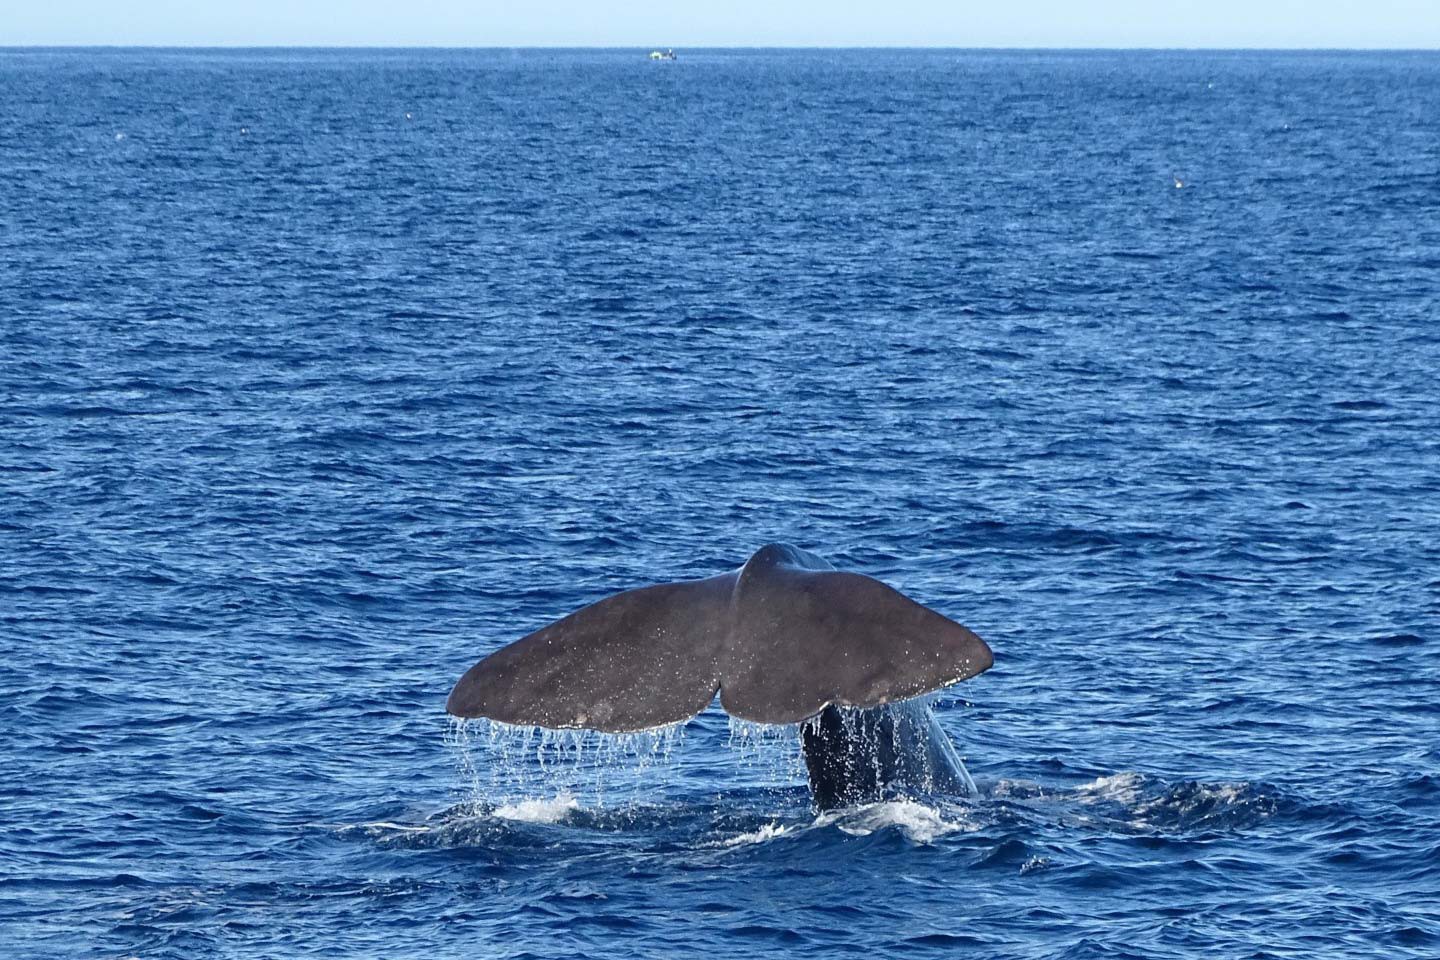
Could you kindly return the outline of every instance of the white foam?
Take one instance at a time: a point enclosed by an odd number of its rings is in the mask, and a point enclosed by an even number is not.
[[[1082,800],[1107,800],[1129,805],[1139,800],[1144,780],[1142,776],[1135,772],[1123,772],[1113,775],[1099,778],[1076,788],[1076,793],[1080,795]]]
[[[1225,803],[1235,803],[1240,801],[1243,793],[1251,786],[1246,782],[1227,782],[1202,785],[1201,798],[1218,800]]]
[[[387,821],[376,821],[359,825],[370,833],[377,835],[386,832],[392,832],[405,834],[429,833],[430,827],[419,825],[398,823]]]
[[[941,836],[958,831],[974,831],[976,827],[963,819],[954,821],[946,820],[938,810],[913,800],[896,800],[876,803],[852,810],[822,816],[822,821],[835,823],[841,831],[854,836],[864,836],[889,827],[896,827],[909,839],[918,843],[928,843]]]
[[[1038,782],[1030,780],[1008,779],[1003,778],[992,781],[984,792],[989,796],[995,799],[1039,799],[1046,797],[1046,791]]]
[[[581,807],[575,796],[562,794],[550,799],[537,798],[524,800],[497,807],[494,811],[494,816],[498,818],[519,821],[539,823],[557,823]]]
[[[1169,813],[1186,814],[1204,805],[1210,804],[1236,806],[1243,802],[1243,793],[1249,787],[1247,783],[1222,782],[1210,784],[1196,784],[1194,791],[1178,797],[1168,794],[1137,804],[1133,810],[1134,818],[1131,826],[1146,826],[1158,816]]]
[[[761,827],[757,830],[739,835],[720,842],[716,846],[725,847],[735,847],[744,845],[761,843],[793,832],[797,827],[783,825],[773,822]]]

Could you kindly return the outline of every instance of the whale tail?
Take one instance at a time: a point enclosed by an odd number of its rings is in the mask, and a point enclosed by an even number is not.
[[[491,654],[468,670],[450,693],[446,709],[452,715],[551,728],[585,728],[617,734],[680,722],[704,709],[719,691],[722,707],[733,716],[760,723],[795,723],[817,714],[828,705],[870,707],[907,699],[974,676],[993,665],[991,649],[973,632],[869,577],[835,571],[817,555],[774,543],[755,553],[739,571],[702,580],[658,585],[624,592],[592,604]]]

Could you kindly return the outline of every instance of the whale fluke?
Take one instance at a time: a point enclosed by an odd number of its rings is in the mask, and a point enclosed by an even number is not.
[[[704,709],[719,691],[722,707],[733,716],[758,723],[796,723],[816,715],[828,705],[873,707],[914,697],[979,674],[994,663],[989,646],[971,631],[868,576],[839,572],[815,555],[787,545],[771,543],[758,551],[736,572],[701,580],[652,586],[624,592],[592,604],[493,653],[468,670],[451,692],[445,709],[453,715],[552,728],[584,728],[613,733],[636,731],[682,721]]]

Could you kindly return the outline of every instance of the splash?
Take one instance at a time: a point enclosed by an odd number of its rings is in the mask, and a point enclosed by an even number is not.
[[[574,796],[563,795],[550,799],[530,799],[500,806],[493,811],[495,818],[536,823],[556,823],[565,819],[580,808],[578,800]]]
[[[786,787],[803,782],[806,775],[800,748],[800,724],[779,725],[755,723],[727,715],[728,731],[725,745],[739,768],[736,784],[764,789]]]
[[[451,719],[447,737],[455,760],[463,803],[476,812],[515,809],[523,802],[577,803],[586,810],[604,806],[630,808],[680,788],[699,777],[711,782],[723,782],[728,793],[757,791],[792,804],[809,775],[801,745],[807,724],[817,724],[814,719],[798,724],[762,724],[711,711],[693,720],[634,733],[611,734],[581,729],[560,730],[507,724],[485,719]],[[870,768],[895,770],[892,796],[975,795],[974,783],[929,709],[933,698],[925,697],[890,706],[880,719],[872,709],[841,709],[845,738],[856,746],[850,761]],[[713,769],[714,751],[677,749],[691,735],[723,745],[727,769]],[[931,749],[915,749],[922,742]]]
[[[685,738],[683,723],[628,734],[607,734],[586,730],[559,730],[506,724],[488,720],[452,719],[446,739],[453,751],[463,791],[474,810],[493,805],[497,817],[512,813],[511,819],[534,819],[541,808],[524,805],[544,801],[555,809],[602,805],[608,800],[634,805],[642,794],[654,788],[654,779],[667,780],[676,745]]]

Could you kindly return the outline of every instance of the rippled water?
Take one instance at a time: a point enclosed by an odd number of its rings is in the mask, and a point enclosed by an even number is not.
[[[1440,399],[1440,114],[1440,57],[1430,54],[1178,54],[696,51],[657,65],[634,52],[8,51],[0,51],[0,871],[0,942],[16,957],[575,957],[949,955],[1038,958],[1433,957],[1440,953]],[[815,816],[787,732],[734,729],[715,711],[653,741],[525,743],[524,734],[449,727],[442,708],[450,684],[479,656],[580,605],[629,586],[727,571],[767,540],[788,540],[890,583],[976,629],[997,652],[993,670],[945,694],[935,707],[983,788],[975,801],[898,802]]]

